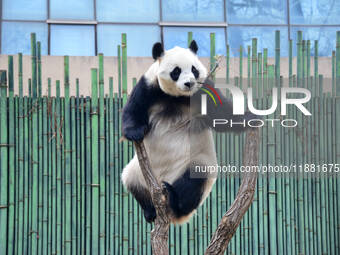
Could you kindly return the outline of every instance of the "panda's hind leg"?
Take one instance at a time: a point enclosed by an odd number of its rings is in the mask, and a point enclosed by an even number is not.
[[[134,157],[124,169],[122,175],[122,181],[124,185],[132,194],[140,205],[144,212],[144,216],[147,222],[153,222],[156,217],[156,212],[154,206],[152,202],[151,196],[146,186],[145,181],[138,163],[138,160],[136,154]]]
[[[199,205],[203,197],[204,190],[206,183],[207,179],[203,178],[190,178],[190,168],[188,168],[183,175],[172,184],[166,182],[162,182],[167,190],[169,197],[169,204],[176,218],[175,221],[179,220],[184,217],[190,215]]]

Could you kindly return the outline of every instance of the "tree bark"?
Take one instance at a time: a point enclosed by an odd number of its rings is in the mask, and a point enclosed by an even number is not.
[[[155,207],[157,215],[155,222],[154,228],[151,233],[151,241],[153,254],[158,255],[168,255],[168,233],[172,215],[168,213],[171,211],[168,207],[166,190],[160,185],[153,175],[150,164],[143,142],[134,142],[137,155],[142,172],[150,191],[153,203]],[[232,205],[222,218],[221,221],[216,230],[205,253],[207,255],[223,254],[227,247],[232,237],[235,233],[242,218],[250,206],[253,200],[257,177],[257,173],[246,173],[243,177],[237,196]],[[257,165],[258,161],[259,133],[259,129],[252,129],[247,131],[245,144],[243,166],[250,166]]]
[[[235,233],[244,215],[252,203],[255,191],[257,176],[256,172],[252,173],[248,172],[243,175],[242,182],[240,186],[239,190],[235,199],[228,211],[223,216],[214,234],[211,239],[208,247],[206,250],[205,255],[219,255],[224,253],[231,239]],[[256,166],[258,163],[259,135],[259,129],[252,129],[247,131],[246,137],[243,156],[244,154],[243,166]]]
[[[152,173],[150,162],[143,142],[134,142],[135,148],[139,162],[144,178],[148,186],[156,212],[157,216],[154,223],[154,228],[151,233],[151,241],[153,254],[158,255],[168,255],[168,236],[171,216],[170,211],[168,207],[167,191],[160,185]]]

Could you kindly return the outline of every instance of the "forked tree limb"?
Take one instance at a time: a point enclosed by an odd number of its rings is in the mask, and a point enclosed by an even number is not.
[[[155,207],[157,215],[155,222],[154,228],[151,233],[151,241],[153,254],[158,255],[168,255],[168,234],[171,217],[168,212],[170,211],[167,201],[167,193],[158,182],[152,174],[150,163],[143,142],[135,142],[135,148],[142,172],[150,191],[153,203]],[[237,196],[229,209],[222,218],[221,221],[216,230],[205,253],[207,255],[223,254],[227,247],[232,237],[235,233],[242,218],[250,206],[253,200],[257,177],[257,173],[245,173],[242,180]],[[252,129],[247,131],[244,149],[244,156],[243,165],[246,166],[258,165],[259,129]]]
[[[166,191],[156,179],[152,173],[150,162],[143,142],[135,142],[134,144],[137,155],[142,172],[152,198],[152,201],[156,210],[157,216],[154,223],[154,228],[151,233],[151,241],[153,254],[158,255],[168,255],[168,236],[171,216],[169,213],[167,194]]]
[[[231,206],[222,218],[214,234],[211,239],[208,247],[206,250],[205,255],[219,255],[224,253],[231,239],[235,233],[244,215],[250,206],[253,200],[256,185],[257,177],[257,173],[246,172],[243,176],[242,181],[235,199]],[[259,133],[259,129],[249,129],[246,134],[243,157],[243,166],[254,166],[258,165],[258,156],[260,137]]]

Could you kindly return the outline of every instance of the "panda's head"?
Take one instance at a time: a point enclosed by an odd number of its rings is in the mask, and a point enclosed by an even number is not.
[[[152,51],[153,58],[158,62],[157,67],[156,74],[159,86],[165,93],[174,96],[190,96],[196,92],[201,86],[197,81],[203,81],[207,75],[207,70],[196,55],[197,53],[198,47],[195,41],[193,40],[188,48],[175,47],[165,52],[161,43],[154,44]]]

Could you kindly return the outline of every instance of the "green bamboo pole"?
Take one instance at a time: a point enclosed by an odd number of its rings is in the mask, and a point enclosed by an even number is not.
[[[106,185],[105,181],[106,177],[105,170],[106,169],[105,162],[105,129],[104,103],[104,72],[103,55],[99,53],[99,112],[99,131],[100,155],[102,155],[99,160],[99,180],[100,190],[99,188],[100,196],[100,202],[99,200],[100,208],[100,216],[99,214],[100,219],[99,226],[100,254],[106,254],[105,247],[105,214],[106,216],[105,209],[105,198],[106,192],[105,194]]]
[[[38,93],[38,97],[42,97],[42,74],[41,57],[41,43],[39,40],[37,43],[37,79]]]
[[[8,212],[8,176],[8,164],[7,160],[2,159],[7,159],[8,155],[8,145],[9,141],[7,125],[8,125],[9,121],[7,118],[7,76],[6,71],[2,70],[0,72],[0,90],[1,94],[0,101],[0,122],[2,126],[0,133],[0,185],[0,222],[2,223],[2,227],[0,229],[0,250],[7,253],[8,235],[7,236]]]
[[[92,169],[91,171],[92,163],[92,157],[96,156],[92,152],[92,141],[91,118],[91,99],[87,96],[85,104],[86,109],[85,110],[85,117],[86,139],[86,155],[85,164],[86,168],[85,175],[86,187],[86,191],[85,196],[88,198],[85,206],[86,210],[85,215],[86,213],[86,235],[85,240],[86,248],[86,254],[90,254],[92,253],[91,249],[91,245],[93,241],[92,234],[93,225],[92,220],[92,182]]]
[[[251,86],[253,89],[253,94],[256,99],[258,96],[257,78],[257,38],[252,38],[252,53],[251,62],[252,82]]]
[[[120,222],[123,222],[122,215],[123,208],[124,206],[122,203],[123,199],[122,192],[122,186],[119,182],[118,191],[118,202],[117,209],[116,213],[118,217],[115,217],[120,220],[118,221],[117,221],[116,238],[116,246],[115,251],[118,253],[122,252],[123,246],[123,241],[124,235]],[[118,137],[120,135],[121,125],[121,121],[120,123],[121,118],[122,98],[122,81],[121,58],[121,49],[119,44],[117,47],[117,57],[118,65],[117,63],[118,71],[118,93],[116,113],[117,113],[117,129],[118,127],[117,133]],[[117,151],[118,165],[118,169],[122,169],[123,161],[123,157],[122,152],[124,145],[119,143]]]
[[[76,100],[73,95],[70,99],[70,109],[69,107],[70,115],[70,131],[71,137],[70,141],[71,145],[70,147],[71,165],[71,195],[72,193],[70,204],[71,202],[71,209],[72,213],[71,215],[72,219],[71,232],[71,246],[72,254],[76,254],[80,253],[79,250],[78,242],[80,239],[80,233],[78,232],[79,216],[78,212],[80,211],[80,207],[78,203],[78,180],[77,158],[77,154],[78,148],[76,138],[76,132],[79,128],[77,130],[77,120],[76,116],[77,112]]]
[[[81,239],[78,247],[81,254],[86,254],[86,248],[85,250],[86,244],[86,223],[87,225],[86,218],[86,191],[87,187],[86,182],[86,169],[85,158],[86,160],[85,145],[87,140],[85,128],[85,100],[83,96],[79,99],[78,116],[79,120],[78,121],[79,125],[78,140],[79,140],[78,145],[78,150],[79,148],[78,155],[79,156],[78,163],[78,178],[80,176],[80,180],[78,179],[78,190],[80,202],[80,215],[81,219],[80,220],[81,224],[78,229],[79,229],[78,236],[79,234]]]
[[[18,76],[19,92],[19,97],[22,98],[23,96],[23,68],[22,57],[22,53],[19,53],[18,56]]]
[[[267,99],[268,85],[269,80],[268,79],[268,50],[266,47],[263,51],[263,94],[264,96],[262,100],[263,100],[263,105],[267,107],[269,103]],[[268,211],[269,213],[268,204],[268,175],[266,174],[263,179],[263,223],[264,223],[263,227],[265,228],[268,226],[269,222],[269,216]],[[264,150],[263,156],[264,154],[265,158],[264,164],[268,164],[268,149],[267,145],[268,141],[268,129],[266,125],[263,130],[263,141],[262,145]],[[269,254],[269,234],[267,230],[268,229],[264,229],[264,254]]]
[[[8,56],[8,86],[9,90],[8,107],[8,111],[9,115],[8,120],[8,152],[9,156],[8,173],[8,224],[8,253],[11,254],[14,252],[15,228],[15,206],[14,208],[15,202],[15,188],[16,190],[15,184],[16,180],[15,179],[15,167],[14,163],[15,151],[15,126],[14,121],[15,117],[14,108],[14,81],[13,60],[13,56]]]
[[[37,64],[36,47],[36,35],[37,34],[33,33],[31,35],[31,54],[32,72],[32,95],[35,99],[37,96]]]
[[[51,99],[51,110],[49,118],[50,118],[49,134],[49,138],[51,157],[51,168],[50,172],[51,176],[51,188],[50,195],[51,213],[50,230],[51,238],[50,242],[51,242],[49,250],[51,254],[56,254],[57,246],[57,230],[56,232],[57,226],[57,216],[56,212],[58,207],[57,200],[57,173],[56,175],[57,170],[56,166],[57,162],[56,158],[57,156],[57,144],[56,142],[58,134],[56,128],[56,98]]]
[[[258,64],[257,68],[258,72],[257,71],[258,79],[257,79],[259,99],[262,99],[263,97],[263,81],[262,79],[263,73],[262,73],[263,71],[262,63],[263,65],[262,60],[263,62],[262,58],[262,54],[260,51],[258,54]],[[258,101],[261,102],[263,101]]]
[[[29,96],[31,99],[32,95],[32,82],[31,78],[28,79],[28,84]]]
[[[297,81],[298,87],[300,87],[302,72],[302,31],[298,31],[297,34]]]
[[[33,96],[32,103],[32,149],[32,175],[31,198],[31,250],[32,254],[37,254],[38,242],[38,214],[39,206],[38,201],[39,197],[38,188],[39,185],[38,180],[39,171],[38,150],[38,132],[37,132],[39,124],[38,117],[38,104],[39,102],[37,98],[37,68],[36,45],[36,41],[35,34],[31,34],[31,44],[32,66],[32,92]]]
[[[259,249],[258,230],[257,220],[258,218],[258,191],[257,193],[258,186],[256,185],[253,204],[252,205],[250,209],[250,215],[251,219],[249,223],[249,229],[252,225],[251,230],[253,231],[249,231],[250,237],[253,240],[250,244],[251,248],[249,249],[252,249],[254,254],[258,254]],[[257,82],[258,76],[258,70],[257,49],[257,39],[253,37],[252,42],[252,81],[253,95],[255,95],[257,100],[259,96],[259,90]]]
[[[76,242],[76,253],[82,253],[82,247],[83,233],[85,233],[85,228],[82,232],[83,221],[82,208],[82,200],[85,199],[82,195],[82,187],[84,183],[82,183],[82,172],[81,165],[82,147],[81,138],[84,136],[81,136],[82,129],[81,120],[81,99],[79,96],[79,78],[76,78],[76,98],[71,100],[74,100],[74,114],[72,115],[75,119],[75,124],[73,129],[72,136],[73,140],[72,141],[73,147],[75,151],[72,155],[73,167],[77,173],[73,175],[75,180],[76,181],[72,180],[76,190],[73,193],[75,197],[76,201],[76,224],[75,228],[76,238],[75,242]],[[73,236],[75,235],[73,232]]]
[[[64,55],[64,92],[65,96],[64,101],[64,110],[65,119],[64,123],[65,135],[64,144],[65,142],[64,166],[65,170],[64,175],[65,176],[64,183],[64,206],[65,206],[63,222],[64,226],[64,233],[65,237],[63,241],[64,251],[67,254],[71,254],[73,245],[72,240],[73,228],[72,224],[73,218],[72,203],[72,188],[73,184],[72,179],[72,163],[71,134],[71,121],[70,110],[71,112],[70,103],[70,99],[69,68],[69,57]]]
[[[62,122],[61,115],[61,111],[62,105],[61,107],[60,88],[60,82],[58,79],[56,82],[56,130],[56,169],[56,254],[61,254],[63,245],[62,243],[63,233],[62,234],[63,229],[62,224],[63,210],[62,199],[62,168],[61,164],[62,154],[62,139],[61,128]]]
[[[18,79],[19,89],[18,114],[18,137],[17,141],[18,161],[18,169],[17,171],[19,180],[17,189],[18,191],[18,205],[17,234],[17,244],[18,246],[16,250],[16,254],[24,254],[23,246],[24,236],[23,237],[24,227],[24,187],[25,183],[24,178],[24,149],[23,151],[25,141],[24,138],[24,128],[23,124],[24,112],[23,86],[22,67],[22,55],[20,52],[18,55]]]
[[[44,96],[42,103],[42,126],[42,147],[43,145],[42,153],[43,157],[40,159],[43,161],[41,171],[43,183],[42,191],[43,199],[42,197],[43,202],[42,207],[43,205],[43,213],[41,218],[42,220],[42,254],[50,252],[48,250],[49,237],[48,228],[49,223],[50,225],[49,218],[49,207],[48,196],[50,191],[49,186],[49,180],[50,176],[49,171],[49,160],[48,139],[48,115],[47,110],[48,98]]]
[[[216,46],[215,41],[215,33],[210,33],[210,69],[211,71],[214,67],[216,62],[216,53],[215,44]],[[215,80],[215,72],[212,76],[212,79]]]
[[[42,107],[43,105],[41,95],[41,73],[39,70],[41,71],[40,50],[40,46],[38,41],[37,44],[37,83],[38,93],[37,108],[39,109],[38,116],[38,173],[38,233],[39,237],[37,241],[38,246],[37,251],[41,253],[43,248],[42,246],[44,238],[45,237],[41,235],[43,232],[43,176],[43,164],[42,160],[43,156],[43,127],[42,123],[43,121],[43,112]]]
[[[122,85],[122,100],[123,106],[126,104],[127,100],[127,39],[126,34],[122,33],[121,44],[122,56],[121,61],[122,71],[121,75]],[[123,195],[123,199],[121,205],[122,210],[121,208],[122,215],[121,215],[124,226],[129,226],[129,216],[128,212],[129,196],[127,195]],[[128,251],[129,247],[129,242],[130,242],[128,229],[127,227],[125,228],[121,228],[122,232],[121,239],[122,237],[122,252],[124,252]],[[123,162],[122,160],[124,167],[128,162],[128,144],[126,141],[123,145],[123,152],[122,150]]]
[[[292,83],[293,67],[293,44],[291,39],[289,39],[289,61],[288,59],[289,65],[289,87],[292,87]]]
[[[336,66],[335,64],[336,70],[336,76],[335,93],[332,95],[336,95],[336,99],[334,97],[335,105],[333,109],[335,109],[336,116],[340,111],[340,101],[339,103],[340,87],[340,31],[337,31],[336,38]],[[334,123],[335,127],[334,129],[336,133],[335,150],[335,161],[339,163],[340,151],[340,136],[338,132],[340,131],[340,125],[339,121],[335,118]],[[339,201],[340,195],[340,182],[338,178],[337,181],[337,195],[338,201]],[[338,229],[339,229],[340,221],[340,213],[338,213],[337,218],[338,225]],[[340,242],[338,241],[337,245],[339,250],[340,244]],[[339,240],[339,235],[338,233],[338,239],[336,240]]]
[[[251,85],[251,46],[248,45],[247,50],[247,75],[248,81],[247,85],[249,89]],[[254,94],[254,91],[253,92]]]
[[[189,48],[191,41],[192,43],[193,37],[193,33],[192,32],[188,32],[188,46]]]
[[[276,202],[277,196],[276,183],[276,179],[274,175],[269,173],[268,186],[268,202],[269,206],[268,210],[269,216],[268,223],[270,227],[269,232],[269,237],[270,247],[269,254],[278,254],[277,245],[278,242],[277,237],[277,228],[276,207],[277,203]],[[267,146],[268,156],[268,164],[273,165],[275,164],[275,128],[270,126],[268,129],[268,136],[267,140],[268,148]],[[274,66],[270,65],[268,67],[268,77],[270,89],[274,86],[275,80],[275,71]],[[272,104],[271,103],[271,93],[268,101],[268,105]]]
[[[108,137],[109,141],[107,141],[109,148],[108,166],[109,178],[109,183],[107,191],[109,191],[109,195],[107,200],[109,201],[109,228],[108,232],[107,245],[109,245],[109,253],[112,254],[114,253],[115,228],[115,214],[114,216],[115,208],[115,190],[116,186],[115,179],[115,173],[114,169],[116,161],[115,154],[115,133],[114,126],[115,128],[114,118],[114,114],[113,81],[113,77],[109,77],[109,98],[107,110],[108,128]]]
[[[91,116],[92,136],[92,153],[93,157],[92,162],[92,181],[91,185],[92,189],[92,254],[100,254],[99,240],[100,238],[99,219],[100,218],[99,211],[99,204],[100,196],[99,185],[100,178],[98,166],[98,162],[99,152],[98,143],[99,139],[98,134],[99,134],[98,130],[99,126],[98,119],[98,74],[97,69],[91,69],[92,85],[92,93],[91,112],[92,118]]]

